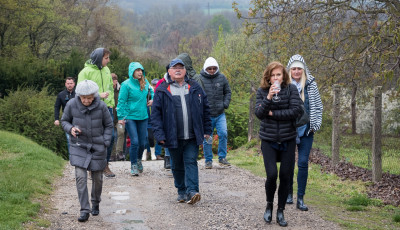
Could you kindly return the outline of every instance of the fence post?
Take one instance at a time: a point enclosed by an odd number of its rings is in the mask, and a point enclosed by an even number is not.
[[[340,94],[339,96],[340,90],[340,86],[338,85],[334,85],[333,88],[333,97],[332,120],[332,164],[335,165],[339,162],[339,157],[340,151],[339,153],[340,142],[340,138],[339,134],[340,130]]]
[[[382,152],[381,150],[382,142],[381,143],[382,138],[382,86],[376,86],[374,89],[374,112],[372,134],[372,176],[373,182],[377,182],[381,180],[382,176]]]

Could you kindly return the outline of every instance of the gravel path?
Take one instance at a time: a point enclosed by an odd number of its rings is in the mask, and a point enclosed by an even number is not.
[[[90,216],[89,221],[80,224],[77,220],[80,209],[75,185],[74,168],[67,164],[62,178],[57,182],[55,191],[51,198],[50,211],[44,214],[44,218],[52,222],[50,229],[95,229],[99,230],[124,229],[239,229],[282,229],[275,221],[277,197],[275,201],[272,224],[266,224],[263,219],[263,214],[266,206],[264,187],[265,180],[237,167],[223,168],[215,164],[213,169],[205,169],[204,160],[199,161],[201,202],[192,205],[176,202],[176,190],[173,185],[172,173],[163,169],[163,161],[153,161],[143,161],[144,171],[139,177],[131,177],[129,174],[130,162],[111,162],[111,168],[117,177],[110,179],[105,177],[103,185],[102,201],[100,205],[100,216]],[[296,210],[295,205],[287,205],[284,216],[290,225],[284,229],[341,229],[338,225],[324,220],[318,215],[318,211],[312,205],[307,213]]]

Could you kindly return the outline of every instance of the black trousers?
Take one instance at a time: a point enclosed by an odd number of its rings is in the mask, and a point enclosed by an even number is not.
[[[278,176],[277,163],[280,159],[279,181],[278,198],[278,209],[284,209],[285,207],[286,201],[288,194],[290,179],[294,173],[295,153],[295,145],[296,147],[295,139],[287,141],[285,145],[281,144],[273,143],[262,140],[261,147],[263,155],[265,169],[267,177],[265,185],[266,197],[267,202],[274,202],[274,196],[277,186],[277,180]]]

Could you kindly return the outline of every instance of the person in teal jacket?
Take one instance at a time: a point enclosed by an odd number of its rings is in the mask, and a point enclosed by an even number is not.
[[[151,106],[153,101],[154,92],[148,81],[145,78],[145,72],[143,66],[137,62],[130,63],[128,72],[129,78],[122,83],[119,94],[117,109],[118,123],[125,125],[132,143],[129,150],[131,165],[131,176],[138,176],[143,170],[143,166],[141,161],[146,142],[147,134],[148,119],[147,106]]]
[[[97,84],[99,88],[98,92],[101,100],[105,102],[107,106],[111,116],[113,119],[113,108],[115,105],[113,84],[110,69],[106,66],[110,61],[110,56],[111,52],[105,48],[97,48],[90,54],[90,59],[86,61],[85,66],[81,71],[78,76],[78,85],[81,81],[88,80],[92,80]],[[114,142],[114,130],[112,136],[112,140],[110,145],[107,149],[107,165],[103,172],[106,177],[115,177],[115,175],[110,169],[108,163],[109,162]]]

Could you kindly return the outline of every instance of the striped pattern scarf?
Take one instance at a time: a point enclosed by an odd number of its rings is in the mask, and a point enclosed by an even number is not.
[[[298,54],[296,54],[290,58],[287,67],[288,71],[290,71],[289,67],[293,61],[300,61],[304,64],[307,78],[308,85],[307,88],[309,101],[310,117],[310,128],[307,134],[308,135],[309,134],[311,129],[315,131],[314,132],[320,129],[322,122],[322,115],[323,107],[322,102],[315,79],[311,74],[302,56]]]

